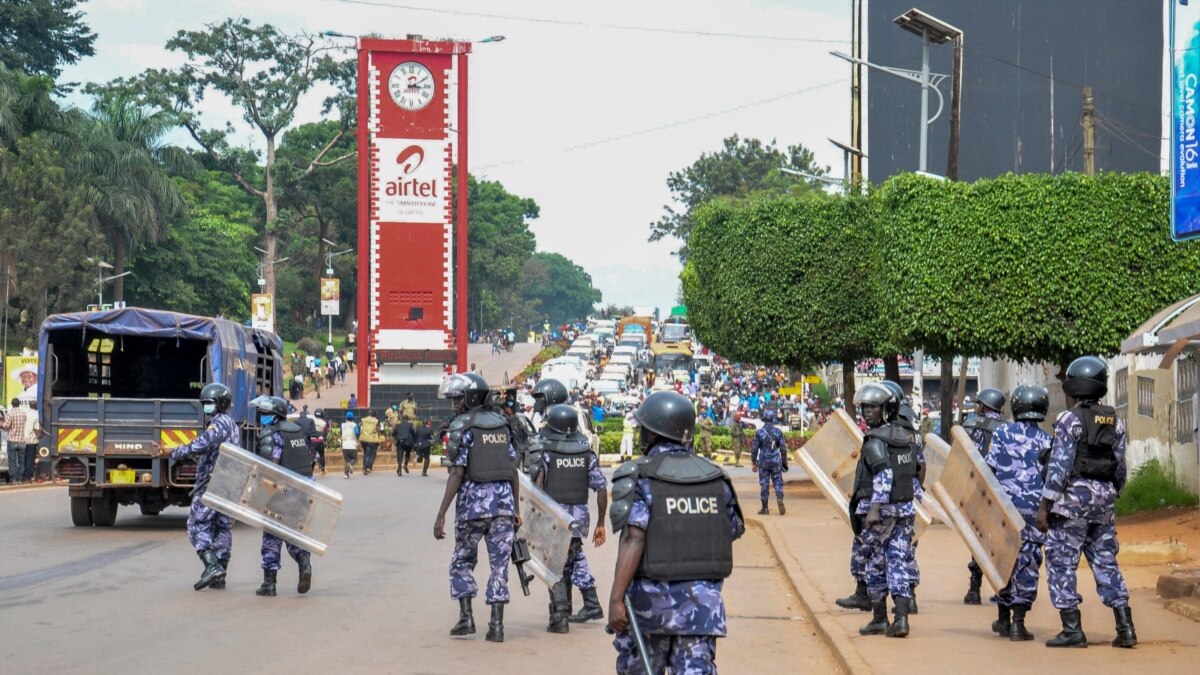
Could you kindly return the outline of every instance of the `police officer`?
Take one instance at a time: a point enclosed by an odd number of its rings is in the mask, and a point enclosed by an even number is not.
[[[918,429],[919,419],[917,413],[912,407],[900,384],[890,380],[885,380],[880,382],[900,400],[900,408],[896,419],[893,424],[907,432],[915,448],[917,467],[913,485],[914,493],[914,505],[923,502],[923,485],[926,474],[926,462],[924,452],[924,442]],[[915,590],[920,583],[920,571],[916,556],[919,540],[914,537],[909,549],[908,572],[912,580],[913,590],[910,600],[909,614],[918,614],[918,609]]]
[[[908,620],[913,582],[909,573],[908,561],[913,537],[914,505],[914,478],[916,471],[916,450],[909,433],[891,422],[898,417],[900,401],[887,387],[877,383],[869,383],[856,392],[855,400],[868,427],[856,472],[854,492],[851,499],[852,524],[861,537],[861,552],[866,563],[865,570],[866,583],[873,613],[873,620],[859,631],[864,635],[884,634],[889,637],[906,637],[909,632]],[[894,623],[888,624],[886,607],[889,592],[894,601]]]
[[[726,616],[721,592],[724,580],[732,571],[732,544],[745,530],[735,493],[726,474],[713,463],[692,454],[689,447],[696,417],[689,399],[673,391],[659,391],[648,396],[635,413],[639,424],[639,447],[645,456],[622,465],[614,472],[610,515],[614,532],[621,532],[617,563],[609,603],[609,624],[616,632],[616,673],[642,673],[636,643],[629,629],[631,619],[637,621],[645,640],[652,671],[659,674],[669,667],[675,673],[704,674],[715,673],[716,638],[726,636]],[[624,602],[626,596],[635,616],[628,616]]]
[[[412,422],[417,422],[417,405],[413,399],[413,394],[408,392],[404,401],[400,404],[399,408],[400,416]]]
[[[1003,410],[1006,398],[1003,392],[994,388],[984,388],[977,393],[975,406],[976,418],[964,426],[976,447],[984,458],[988,455],[994,432],[1003,422]],[[982,570],[973,558],[968,564],[969,576],[969,588],[963,599],[964,604],[973,605],[981,605]]]
[[[537,432],[528,418],[524,415],[518,413],[517,391],[514,386],[500,391],[497,403],[498,408],[507,421],[511,435],[511,441],[517,453],[521,470],[527,473],[531,473],[532,467],[530,453],[532,444]]]
[[[1012,641],[1025,641],[1033,638],[1024,625],[1025,616],[1036,599],[1045,536],[1035,526],[1035,519],[1043,489],[1043,460],[1051,444],[1051,436],[1037,425],[1045,419],[1049,404],[1048,392],[1042,387],[1022,385],[1013,390],[1011,402],[1013,422],[1000,425],[994,432],[986,459],[1001,487],[1022,515],[1025,523],[1021,533],[1021,547],[1008,583],[998,594],[998,618],[992,625],[993,632]]]
[[[1128,648],[1137,644],[1126,584],[1116,561],[1118,547],[1114,517],[1114,504],[1126,481],[1126,431],[1124,421],[1116,416],[1114,409],[1098,402],[1107,392],[1108,369],[1105,361],[1093,356],[1083,356],[1069,364],[1063,390],[1076,401],[1074,407],[1060,414],[1055,422],[1051,452],[1036,525],[1047,537],[1045,548],[1049,591],[1052,603],[1060,612],[1063,630],[1045,644],[1049,647],[1086,647],[1088,643],[1081,626],[1078,606],[1082,600],[1076,589],[1076,572],[1081,551],[1087,557],[1103,604],[1113,609],[1117,634],[1111,645]]]
[[[205,566],[200,579],[193,585],[196,591],[212,586],[222,588],[231,553],[233,519],[204,505],[201,500],[207,489],[221,443],[238,443],[238,425],[228,411],[232,403],[232,394],[228,387],[219,383],[210,383],[203,388],[199,397],[204,415],[211,416],[208,425],[191,443],[159,451],[175,462],[196,455],[198,464],[187,525],[189,540]]]
[[[783,473],[788,470],[786,444],[783,434],[775,425],[775,410],[766,410],[762,413],[763,427],[756,432],[751,444],[751,453],[752,471],[759,473],[761,509],[758,513],[763,516],[769,514],[768,501],[771,484],[774,485],[780,515],[786,515],[783,492]]]
[[[587,504],[587,493],[589,489],[596,493],[598,514],[605,514],[608,505],[607,482],[600,470],[599,463],[587,440],[579,431],[577,414],[571,405],[557,404],[546,410],[546,426],[539,436],[540,460],[534,468],[534,480],[551,498],[562,506],[572,518],[571,529],[572,539],[562,579],[550,589],[550,617],[547,632],[564,633],[569,632],[569,623],[579,623],[604,617],[598,598],[595,579],[591,574],[583,550],[583,538],[587,536],[590,525],[590,515]],[[571,616],[571,585],[580,589],[585,604],[577,614]],[[602,516],[591,539],[595,546],[602,546],[607,538]]]
[[[313,458],[309,443],[303,429],[297,424],[287,420],[286,402],[277,397],[261,396],[250,402],[257,413],[259,428],[257,453],[262,458],[277,464],[290,471],[310,479],[312,475]],[[262,537],[261,555],[264,580],[255,595],[276,597],[276,582],[284,540],[264,530]],[[312,570],[310,553],[289,542],[286,546],[289,555],[297,562],[299,569],[298,593],[306,594],[311,585]]]
[[[451,597],[459,602],[460,617],[449,633],[456,636],[476,633],[471,603],[478,590],[472,574],[477,562],[479,539],[485,538],[491,570],[486,591],[486,603],[492,607],[486,640],[504,642],[503,622],[504,606],[509,600],[508,573],[515,531],[519,524],[519,483],[516,467],[517,459],[505,417],[483,406],[490,391],[486,382],[480,375],[468,372],[451,375],[439,388],[439,397],[451,400],[456,414],[448,428],[446,456],[452,458],[446,488],[434,525],[434,537],[439,540],[444,538],[445,514],[453,497],[456,503],[455,547],[449,569]]]
[[[529,416],[529,420],[535,430],[540,430],[544,422],[544,413],[551,406],[569,402],[569,393],[566,387],[558,380],[551,378],[543,378],[531,389],[531,395],[534,400],[533,409]]]
[[[700,445],[698,453],[707,458],[711,459],[713,455],[712,440],[713,431],[715,424],[711,413],[707,407],[701,406],[699,414],[699,424],[700,430],[698,436],[699,445]]]

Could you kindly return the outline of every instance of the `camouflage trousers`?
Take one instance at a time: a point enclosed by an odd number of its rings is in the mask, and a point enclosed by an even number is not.
[[[712,436],[699,436],[696,440],[696,454],[710,458],[713,456],[712,443]]]
[[[617,633],[613,643],[618,653],[615,672],[619,675],[657,675],[665,672],[668,667],[673,675],[715,675],[718,671],[715,663],[716,637],[706,636],[644,635],[653,673],[646,674],[640,658],[635,639],[630,631]]]
[[[1022,543],[1008,583],[998,594],[999,604],[1003,606],[1014,606],[1019,605],[1032,606],[1037,598],[1040,568],[1043,560],[1043,549],[1044,535],[1032,525],[1027,523],[1022,532]]]
[[[911,544],[908,548],[908,558],[906,562],[907,572],[912,584],[914,588],[920,584],[920,571],[916,556],[916,550],[920,541],[912,537]]]
[[[783,473],[781,467],[769,468],[759,466],[760,501],[768,501],[771,485],[773,484],[776,495],[778,499],[783,499]]]
[[[574,537],[571,542],[564,571],[563,578],[569,580],[570,584],[581,589],[590,589],[596,586],[595,580],[590,570],[583,548],[583,541],[581,537]]]
[[[262,537],[261,553],[262,569],[267,570],[280,570],[281,553],[285,542],[273,534],[264,531]],[[305,550],[288,542],[286,546],[289,556],[294,560],[298,561],[301,553]]]
[[[474,598],[479,591],[473,575],[478,559],[479,542],[481,538],[485,540],[488,553],[490,571],[485,598],[488,605],[509,602],[508,578],[511,553],[515,531],[514,518],[510,516],[498,516],[493,518],[457,521],[455,528],[456,543],[449,569],[451,596],[455,600],[465,597]]]
[[[862,540],[860,535],[855,535],[852,540],[850,560],[850,572],[853,578],[858,581],[865,581],[868,562],[862,546]]]
[[[1116,559],[1119,548],[1115,525],[1111,518],[1106,522],[1090,522],[1082,518],[1069,518],[1053,513],[1049,515],[1049,530],[1046,536],[1045,550],[1048,586],[1052,604],[1058,610],[1075,609],[1083,600],[1078,593],[1076,574],[1081,551],[1086,558],[1095,580],[1098,593],[1104,605],[1115,608],[1128,606],[1129,593]]]
[[[914,516],[898,517],[885,517],[875,526],[864,525],[861,535],[863,556],[867,559],[865,578],[872,603],[882,601],[890,593],[892,597],[911,597],[914,580],[910,575],[909,559],[914,533]]]
[[[187,530],[190,543],[197,552],[214,551],[219,559],[229,559],[231,550],[233,520],[229,517],[213,510],[201,502],[202,492],[193,496],[187,523]]]

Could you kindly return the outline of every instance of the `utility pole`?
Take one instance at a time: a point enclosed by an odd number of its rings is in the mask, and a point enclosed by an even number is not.
[[[949,135],[947,169],[946,176],[948,180],[955,181],[959,179],[960,115],[961,107],[963,44],[964,36],[960,33],[955,40],[951,89],[951,102],[949,114]],[[950,393],[953,381],[953,360],[951,355],[943,355],[941,360],[939,388],[941,392],[940,415],[943,422],[941,426],[941,437],[949,443],[951,424],[944,421],[952,419],[953,411]],[[968,357],[963,355],[957,398],[961,407],[965,392],[965,378]]]
[[[861,181],[862,173],[862,64],[857,62],[852,64],[851,85],[851,124],[850,145],[854,148],[859,149],[860,153],[849,155],[850,171],[845,175],[852,190],[856,190]],[[852,0],[852,56],[857,60],[862,60],[862,8],[863,0]]]
[[[1083,109],[1082,124],[1084,132],[1083,148],[1084,152],[1084,174],[1092,177],[1095,173],[1095,126],[1094,117],[1095,107],[1091,87],[1086,85],[1083,89]]]

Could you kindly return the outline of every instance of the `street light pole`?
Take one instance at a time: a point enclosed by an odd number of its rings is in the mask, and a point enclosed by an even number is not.
[[[927,172],[928,138],[928,118],[930,75],[929,61],[930,47],[928,27],[922,26],[922,43],[921,96],[919,170],[923,172]]]

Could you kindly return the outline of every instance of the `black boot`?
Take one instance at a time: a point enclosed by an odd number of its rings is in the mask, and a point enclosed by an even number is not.
[[[1131,615],[1131,608],[1127,606],[1125,607],[1114,607],[1113,610],[1116,623],[1116,636],[1111,643],[1113,647],[1130,648],[1134,647],[1137,643],[1137,638]]]
[[[277,571],[264,569],[264,581],[258,590],[254,593],[258,596],[276,597],[276,589]]]
[[[971,572],[969,589],[963,599],[963,603],[969,605],[981,605],[981,599],[980,591],[982,579],[982,572]]]
[[[910,606],[910,598],[904,597],[896,597],[894,600],[894,620],[885,632],[885,637],[892,637],[905,638],[909,633],[909,627],[908,618]]]
[[[220,565],[216,553],[211,550],[206,550],[197,554],[206,566],[200,578],[194,585],[194,589],[198,591],[208,587],[216,582],[224,579],[226,572]]]
[[[777,499],[778,510],[780,515],[786,515],[786,509],[784,503],[783,497],[779,496]]]
[[[1012,619],[1008,634],[1010,641],[1023,641],[1032,640],[1034,636],[1026,630],[1024,623],[1026,614],[1030,608],[1028,605],[1014,605],[1012,608]]]
[[[870,611],[872,607],[867,591],[867,587],[865,581],[861,580],[856,580],[856,590],[848,597],[835,599],[835,604],[840,607],[850,609],[857,609],[861,611]]]
[[[873,613],[872,621],[859,630],[861,635],[875,635],[884,634],[889,628],[889,623],[887,617],[886,597],[877,603],[873,602],[871,606]]]
[[[577,614],[570,616],[569,621],[573,623],[581,623],[597,619],[602,619],[604,614],[597,595],[597,589],[595,587],[587,589],[580,589],[584,604]]]
[[[488,631],[486,635],[486,640],[494,642],[504,642],[504,637],[503,622],[504,604],[500,603],[491,605],[491,616],[488,626]]]
[[[1063,628],[1057,636],[1046,642],[1046,646],[1055,648],[1062,647],[1084,648],[1088,646],[1087,638],[1081,627],[1081,612],[1077,609],[1060,610],[1060,616]]]
[[[910,586],[910,590],[911,594],[909,605],[909,614],[914,615],[918,614],[918,607],[915,593],[916,585]]]
[[[761,502],[762,505],[760,511],[757,513],[760,515],[769,515],[768,504],[768,499],[762,499]]]
[[[224,590],[226,587],[226,582],[224,577],[214,583],[209,587],[215,590]],[[218,559],[218,563],[227,574],[229,566],[229,557]]]
[[[991,628],[994,633],[999,636],[1008,636],[1010,633],[1010,629],[1012,610],[1010,606],[998,604],[998,619],[992,623]]]
[[[549,621],[546,632],[557,633],[569,633],[569,586],[562,581],[558,581],[549,591],[550,598],[549,611]]]
[[[452,628],[450,632],[451,636],[459,636],[473,634],[476,632],[470,597],[459,598],[460,614],[458,622]]]
[[[299,555],[297,561],[299,568],[299,579],[297,589],[298,594],[305,594],[310,590],[312,577],[311,554],[306,551],[302,551]]]

